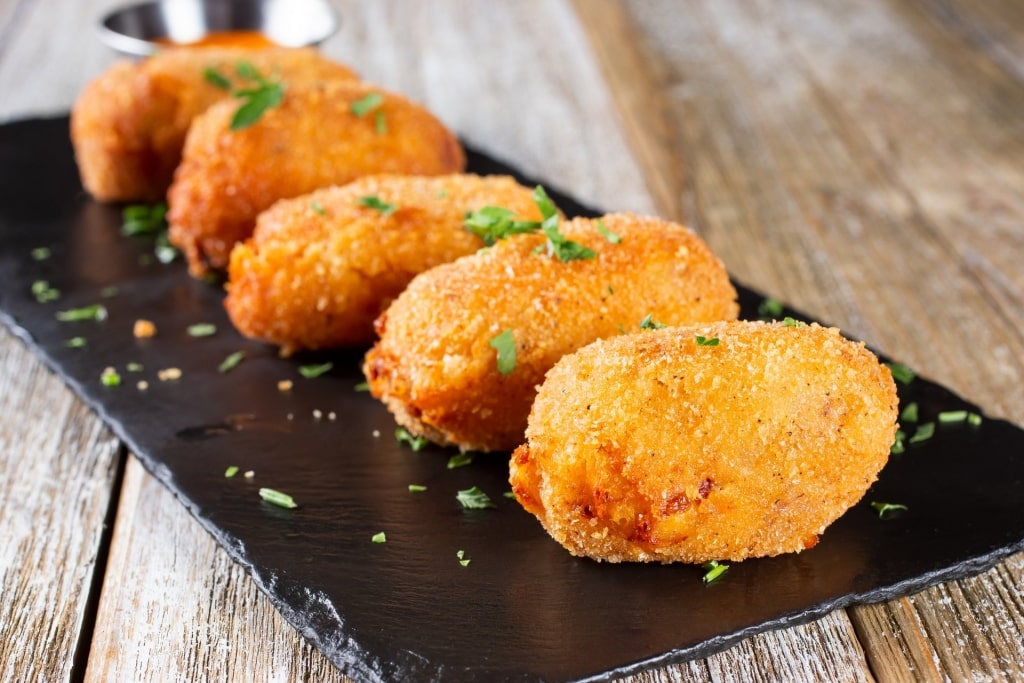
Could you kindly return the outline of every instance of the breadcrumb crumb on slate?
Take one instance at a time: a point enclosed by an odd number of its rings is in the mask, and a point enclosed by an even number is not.
[[[263,76],[282,80],[287,85],[325,80],[357,80],[352,70],[328,59],[315,49],[270,48],[264,49],[226,48],[170,48],[142,61],[119,61],[89,84],[76,101],[71,116],[71,135],[84,187],[100,201],[155,201],[163,199],[179,162],[188,129],[193,119],[216,102],[232,98],[231,89],[218,88],[205,75],[209,68],[227,78],[235,89],[252,84],[237,77],[238,62],[248,62]]]
[[[484,246],[483,241],[464,228],[465,213],[493,205],[512,210],[518,220],[542,220],[529,189],[506,176],[453,175],[430,177],[394,175],[367,176],[344,186],[327,188],[293,199],[280,201],[259,216],[253,237],[232,250],[225,305],[234,325],[243,335],[280,345],[282,356],[301,349],[319,349],[372,343],[376,338],[372,322],[417,274],[432,267],[472,253]],[[374,197],[394,210],[384,211],[360,203],[365,197]]]
[[[483,251],[419,274],[376,322],[381,338],[365,358],[364,370],[372,394],[383,401],[402,426],[435,442],[468,450],[510,450],[522,442],[530,407],[545,372],[563,356],[597,339],[637,330],[646,315],[668,325],[736,318],[736,293],[721,262],[700,238],[683,226],[655,218],[613,213],[601,219],[607,231],[622,238],[614,244],[600,234],[595,220],[580,218],[561,224],[563,236],[596,251],[596,258],[564,262],[544,254],[545,236],[536,234],[515,236]],[[490,340],[511,329],[515,348],[515,369],[502,376]]]
[[[811,548],[828,526],[861,498],[886,463],[897,427],[898,400],[892,374],[863,344],[845,340],[835,328],[755,322],[724,322],[707,325],[671,328],[596,342],[562,359],[547,375],[531,412],[525,442],[511,456],[510,481],[517,500],[572,554],[606,561],[703,562],[777,555]],[[697,345],[696,336],[720,339],[717,347]]]
[[[456,137],[426,109],[403,97],[367,83],[328,81],[316,85],[300,84],[286,87],[281,105],[266,110],[257,122],[243,130],[230,130],[229,125],[239,106],[239,100],[219,102],[194,119],[185,142],[182,159],[168,193],[169,240],[186,254],[191,274],[198,277],[227,266],[232,246],[252,235],[257,215],[281,199],[297,197],[323,187],[345,184],[365,175],[385,173],[438,176],[462,171],[466,157]],[[382,97],[374,116],[358,116],[352,105],[375,93]],[[375,124],[377,111],[387,120],[386,130],[382,132]]]

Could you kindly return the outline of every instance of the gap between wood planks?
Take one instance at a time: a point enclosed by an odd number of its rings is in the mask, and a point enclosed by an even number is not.
[[[114,526],[122,496],[124,477],[128,456],[127,448],[123,443],[119,443],[116,456],[116,467],[111,487],[112,493],[103,520],[103,524],[99,542],[96,548],[96,559],[89,586],[78,639],[75,647],[69,679],[73,683],[80,683],[84,681],[94,634],[97,623],[98,607],[106,576],[107,565],[111,550]]]

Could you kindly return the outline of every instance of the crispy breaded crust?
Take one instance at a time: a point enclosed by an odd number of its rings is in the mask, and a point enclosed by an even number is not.
[[[280,199],[296,197],[326,186],[344,184],[364,175],[383,173],[438,175],[462,171],[466,159],[458,140],[427,110],[400,96],[366,83],[334,82],[313,86],[287,86],[282,104],[267,110],[253,126],[232,132],[228,126],[239,104],[232,102],[218,103],[196,118],[186,140],[183,159],[168,194],[171,241],[185,252],[193,275],[203,275],[209,267],[220,268],[227,266],[232,246],[252,235],[257,215]],[[380,93],[384,102],[372,113],[359,117],[351,106],[371,93]],[[385,128],[379,128],[377,111],[381,112]]]
[[[164,198],[180,159],[187,131],[193,119],[216,102],[232,97],[229,91],[216,87],[203,76],[210,67],[240,85],[235,69],[239,61],[248,61],[263,75],[277,74],[287,83],[316,82],[327,80],[356,80],[356,76],[351,70],[324,57],[314,49],[177,48],[165,50],[141,62],[120,61],[91,82],[80,95],[71,112],[71,135],[84,187],[96,198],[103,201],[156,201]]]
[[[532,410],[524,444],[512,454],[510,483],[517,498],[570,553],[607,561],[704,562],[776,555],[812,547],[824,529],[861,498],[887,461],[897,427],[897,393],[890,371],[863,345],[844,339],[836,329],[755,322],[725,322],[708,325],[666,329],[596,342],[561,360],[548,374]],[[699,346],[696,336],[720,340],[717,346]]]
[[[259,216],[253,237],[232,250],[226,306],[232,321],[243,335],[280,345],[283,356],[301,349],[316,349],[371,343],[376,337],[372,322],[418,273],[474,252],[484,246],[482,239],[468,232],[463,225],[466,213],[487,206],[501,206],[514,212],[519,220],[542,220],[529,189],[507,176],[446,175],[436,177],[385,175],[364,177],[344,186],[327,188],[295,199],[280,201]],[[361,205],[359,199],[370,195],[397,208],[390,213]]]
[[[591,219],[576,219],[562,225],[562,234],[597,251],[597,259],[563,262],[538,252],[546,241],[542,235],[522,235],[417,276],[377,322],[381,339],[365,358],[364,369],[373,395],[383,400],[401,425],[438,443],[456,445],[465,450],[510,450],[522,441],[530,406],[545,372],[561,357],[594,340],[636,330],[647,314],[666,325],[735,318],[737,314],[736,294],[720,261],[697,236],[683,226],[658,219],[616,214],[602,218],[607,230],[622,237],[618,245],[603,238]],[[516,348],[516,368],[504,377],[498,371],[490,339],[511,328]]]

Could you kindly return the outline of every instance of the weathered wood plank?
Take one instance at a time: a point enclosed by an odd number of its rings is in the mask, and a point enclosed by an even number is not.
[[[132,457],[127,464],[103,591],[100,598],[95,635],[85,678],[87,682],[144,680],[213,681],[346,681],[330,662],[307,643],[283,619],[247,575],[190,516],[183,506]]]
[[[16,339],[0,327],[0,501],[0,611],[0,679],[15,681],[65,681],[71,679],[79,647],[88,647],[90,595],[97,566],[105,552],[104,528],[119,466],[118,443],[85,406]]]

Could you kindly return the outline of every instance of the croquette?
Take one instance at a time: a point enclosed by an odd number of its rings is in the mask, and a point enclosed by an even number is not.
[[[233,101],[219,102],[195,119],[187,137],[182,160],[168,194],[170,239],[187,257],[191,274],[199,276],[227,266],[232,246],[252,235],[257,215],[280,199],[296,197],[324,187],[344,184],[364,175],[383,173],[438,175],[461,172],[466,160],[459,141],[427,110],[400,96],[366,83],[331,82],[313,86],[286,85],[282,102],[267,109],[253,125],[234,131],[229,125],[240,105]]]
[[[700,238],[683,226],[655,218],[612,213],[599,220],[580,218],[562,224],[552,240],[546,233],[516,235],[488,249],[419,274],[376,322],[380,339],[365,357],[364,369],[372,394],[384,402],[400,425],[439,444],[458,446],[461,450],[509,451],[522,442],[530,407],[545,372],[564,355],[597,339],[639,330],[641,323],[675,325],[737,317],[736,293],[721,262]],[[594,257],[564,261],[549,252],[554,243],[564,240],[593,250]]]
[[[366,176],[347,185],[326,188],[304,196],[279,202],[259,216],[253,237],[235,247],[231,255],[226,308],[235,327],[246,336],[279,345],[283,356],[295,351],[370,344],[376,339],[373,321],[418,273],[481,249],[485,242],[464,227],[465,214],[487,207],[500,207],[511,212],[518,221],[539,221],[542,217],[528,189],[507,176],[456,175],[430,177],[393,175]]]
[[[313,49],[176,48],[163,50],[142,62],[119,61],[94,80],[83,90],[71,112],[71,135],[83,185],[88,192],[100,201],[163,201],[180,159],[187,131],[193,119],[216,102],[232,98],[232,91],[251,86],[251,80],[239,75],[239,65],[249,65],[259,73],[292,84],[333,80],[352,81],[358,78],[349,68],[329,60]]]
[[[736,321],[652,331],[599,341],[563,358],[549,372],[539,391],[529,419],[525,442],[511,457],[510,480],[516,499],[572,554],[611,562],[630,561],[702,563],[713,560],[733,561],[799,551],[813,547],[827,527],[863,496],[886,463],[897,427],[897,395],[891,372],[862,344],[844,339],[837,329],[811,325]]]

